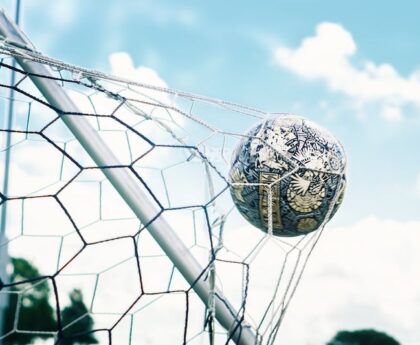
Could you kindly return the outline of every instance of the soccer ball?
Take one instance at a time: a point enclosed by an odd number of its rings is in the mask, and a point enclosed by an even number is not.
[[[266,232],[271,228],[275,236],[295,236],[308,233],[317,229],[334,215],[343,198],[345,187],[346,157],[342,146],[329,132],[312,122],[302,117],[294,115],[280,115],[271,117],[252,128],[240,142],[233,154],[231,168],[229,172],[230,191],[234,202],[240,213],[253,225]]]

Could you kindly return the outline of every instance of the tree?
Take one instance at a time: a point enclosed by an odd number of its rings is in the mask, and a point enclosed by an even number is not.
[[[64,308],[62,312],[62,323],[65,328],[63,332],[64,337],[59,343],[64,345],[79,344],[97,344],[98,342],[93,333],[89,333],[93,328],[94,323],[92,317],[88,314],[88,310],[83,301],[83,296],[81,290],[75,289],[70,292],[70,305]],[[71,324],[68,328],[65,326]]]
[[[16,285],[10,290],[17,293],[11,293],[8,301],[8,305],[5,310],[4,323],[3,329],[5,333],[14,329],[15,318],[17,318],[17,328],[21,330],[37,331],[38,330],[55,332],[57,328],[53,309],[49,302],[50,289],[47,280],[35,280],[42,276],[37,269],[26,260],[22,258],[11,258],[11,261],[13,270],[10,279],[11,283],[30,281],[30,282]],[[45,338],[50,337],[45,334],[23,333],[14,332],[4,339],[4,345],[20,345],[29,344],[36,338]],[[21,300],[19,300],[19,295],[21,295]],[[14,314],[19,311],[18,315]],[[18,303],[20,304],[18,309]]]
[[[362,329],[364,330],[346,331],[339,331],[326,345],[401,345],[399,342],[384,332],[380,332],[372,329]]]
[[[58,328],[54,310],[50,303],[50,288],[46,279],[41,279],[42,276],[36,267],[26,260],[22,258],[11,258],[12,270],[10,277],[10,283],[18,283],[9,289],[12,293],[9,294],[8,303],[4,315],[4,325],[3,329],[5,334],[14,330],[15,320],[17,320],[17,329],[28,331],[35,331],[26,333],[14,332],[7,336],[3,341],[3,345],[24,345],[31,344],[38,338],[44,339],[52,336],[51,335],[34,332],[38,331],[57,332]],[[77,344],[97,344],[98,342],[91,331],[92,331],[94,323],[83,301],[82,291],[75,289],[69,294],[71,304],[62,310],[62,324],[64,328],[60,344],[70,345]],[[70,327],[64,327],[72,322],[75,322]]]

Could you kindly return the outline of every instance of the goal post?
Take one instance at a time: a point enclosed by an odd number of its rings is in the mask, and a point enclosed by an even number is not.
[[[147,229],[179,271],[192,287],[204,304],[208,305],[213,293],[209,283],[205,278],[205,269],[201,266],[165,219],[161,216],[155,217],[161,212],[150,201],[148,197],[142,190],[134,176],[125,169],[112,169],[106,168],[101,170],[112,185],[143,224],[148,224]],[[21,57],[16,57],[17,61],[22,68],[30,77],[32,81],[48,102],[57,112],[63,115],[68,115],[81,113],[76,105],[57,82],[47,78],[51,75],[44,65],[32,62]],[[121,165],[118,159],[108,147],[106,143],[83,116],[61,116],[61,118],[98,167],[117,167]],[[258,337],[255,331],[240,318],[239,314],[223,296],[221,292],[216,290],[215,307],[215,317],[218,321],[229,333],[231,338],[239,345],[250,345],[258,343]],[[26,48],[32,50],[30,42],[23,33],[7,16],[4,11],[0,9],[0,34],[8,44]]]

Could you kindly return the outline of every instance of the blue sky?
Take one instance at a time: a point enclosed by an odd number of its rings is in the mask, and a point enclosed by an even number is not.
[[[108,58],[114,52],[128,52],[137,67],[141,65],[154,69],[169,87],[233,101],[270,111],[293,112],[303,115],[326,127],[342,141],[349,158],[349,185],[344,204],[332,223],[337,227],[361,233],[362,224],[376,225],[378,233],[382,227],[389,228],[392,223],[406,235],[418,229],[420,198],[420,91],[420,58],[418,14],[420,10],[420,3],[413,1],[396,2],[328,1],[277,1],[265,2],[243,1],[124,1],[84,1],[22,0],[23,28],[38,49],[47,55],[82,66],[106,71],[110,70]],[[420,336],[406,326],[394,330],[413,343]],[[303,50],[303,41],[312,38],[314,47]],[[6,9],[11,9],[13,1],[5,0]],[[326,46],[335,53],[322,53]],[[307,52],[306,59],[300,58],[299,52]],[[388,325],[388,321],[382,323],[378,321],[377,325]],[[389,249],[381,249],[384,256]],[[365,219],[377,219],[370,223]],[[321,59],[315,56],[320,51]]]
[[[296,112],[313,119],[331,130],[344,144],[349,156],[349,175],[350,187],[347,194],[347,208],[342,210],[341,219],[346,222],[368,215],[401,219],[418,219],[419,190],[415,187],[418,179],[420,154],[416,148],[416,136],[420,128],[419,107],[407,101],[401,106],[402,116],[401,121],[389,121],[380,116],[382,99],[357,106],[357,100],[339,91],[331,91],[323,78],[309,80],[278,64],[274,56],[275,49],[279,47],[297,48],[305,38],[315,35],[316,26],[324,22],[335,23],[352,35],[358,50],[348,58],[356,68],[362,68],[367,61],[377,64],[389,63],[405,79],[419,67],[418,52],[415,42],[419,32],[416,15],[420,6],[410,1],[404,4],[372,2],[368,5],[360,1],[354,1],[343,4],[332,1],[306,1],[268,2],[263,5],[252,2],[217,2],[125,1],[123,6],[120,2],[78,1],[33,1],[23,1],[23,21],[26,31],[41,52],[72,63],[101,70],[109,70],[108,56],[115,51],[124,51],[130,54],[135,64],[154,68],[170,87],[225,99],[258,107],[270,111]],[[404,200],[395,203],[397,195]]]

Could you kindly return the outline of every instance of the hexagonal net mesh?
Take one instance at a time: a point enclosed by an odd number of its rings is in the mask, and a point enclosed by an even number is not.
[[[0,245],[2,257],[1,286],[1,338],[4,344],[22,344],[41,338],[45,343],[68,344],[80,343],[151,344],[233,344],[232,330],[227,330],[217,322],[216,299],[228,305],[239,325],[252,326],[257,344],[273,344],[285,312],[300,280],[309,256],[321,234],[324,223],[318,230],[302,236],[288,238],[272,236],[269,224],[267,233],[258,230],[245,220],[235,208],[230,195],[229,163],[232,152],[250,126],[273,114],[230,103],[129,81],[75,67],[35,54],[2,45],[0,102],[5,106],[9,101],[14,107],[14,120],[10,129],[3,123],[1,129],[0,161],[9,156],[8,166],[1,165],[1,172],[9,170],[8,190],[2,189],[0,205],[6,218],[6,226]],[[196,294],[194,282],[188,282],[147,229],[160,218],[164,218],[201,267],[200,277],[208,283],[209,295],[205,304]],[[52,76],[37,76],[60,84],[80,110],[77,114],[51,106],[31,81],[31,73],[12,66],[12,59],[17,56],[48,67]],[[118,158],[119,164],[98,166],[62,120],[66,117],[84,117]],[[124,170],[131,175],[157,212],[149,219],[140,220],[106,176],[105,170]],[[6,81],[12,69],[17,77],[12,85]],[[267,183],[267,198],[271,198],[271,184]],[[14,91],[13,99],[8,98],[11,87]],[[269,219],[272,224],[272,211],[269,205]]]

